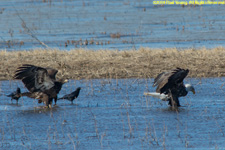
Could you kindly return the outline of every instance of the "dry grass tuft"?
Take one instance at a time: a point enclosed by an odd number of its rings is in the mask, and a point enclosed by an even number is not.
[[[119,33],[114,33],[110,34],[110,37],[113,38],[120,38],[121,36],[121,34]]]
[[[159,73],[176,67],[187,68],[190,70],[189,77],[218,77],[225,76],[225,48],[221,47],[209,49],[202,48],[197,50],[193,49],[179,50],[175,48],[159,49],[141,48],[138,50],[119,51],[115,50],[98,50],[96,51],[92,50],[76,49],[68,51],[61,51],[57,49],[37,49],[30,51],[17,51],[9,52],[5,50],[0,51],[0,80],[8,80],[13,79],[13,76],[15,69],[23,64],[31,64],[46,67],[51,67],[59,70],[58,76],[64,76],[73,79],[79,79],[86,78],[84,79],[99,78],[146,78],[155,77]]]

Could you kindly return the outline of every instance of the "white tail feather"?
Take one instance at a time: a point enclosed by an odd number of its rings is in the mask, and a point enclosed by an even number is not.
[[[149,93],[144,93],[144,95],[150,96],[161,99],[161,100],[166,101],[168,100],[168,96],[162,93],[162,94],[154,92],[147,92]]]

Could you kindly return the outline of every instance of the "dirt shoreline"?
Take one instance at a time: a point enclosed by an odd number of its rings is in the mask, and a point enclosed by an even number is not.
[[[112,50],[97,50],[73,49],[69,51],[64,51],[56,49],[36,49],[29,51],[12,51],[0,50],[0,80],[13,80],[13,75],[17,67],[21,66],[23,64],[31,64],[44,67],[51,67],[59,70],[58,77],[66,77],[70,79],[90,79],[113,78],[150,78],[154,77],[161,72],[178,67],[187,68],[190,70],[188,77],[220,77],[225,76],[225,48],[221,47],[210,49],[203,48],[199,49],[192,49],[178,50],[175,48],[159,49],[141,48],[137,50],[128,50],[124,51]]]

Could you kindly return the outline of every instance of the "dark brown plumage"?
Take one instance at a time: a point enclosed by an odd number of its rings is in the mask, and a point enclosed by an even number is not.
[[[190,70],[186,69],[177,68],[167,72],[163,72],[158,75],[155,79],[154,82],[153,87],[157,86],[156,92],[163,94],[161,93],[168,95],[169,99],[169,105],[171,105],[173,107],[179,107],[180,105],[179,100],[178,98],[182,96],[186,96],[188,92],[187,91],[185,86],[183,82],[184,78],[188,75],[189,71]]]
[[[38,101],[38,103],[42,103],[42,102],[46,104],[47,106],[49,96],[46,94],[42,92],[24,92],[26,93],[21,93],[20,96],[23,97],[21,96],[26,96],[30,98],[37,99]]]
[[[58,98],[61,99],[66,99],[72,102],[70,103],[73,104],[73,100],[77,98],[79,95],[79,93],[81,89],[79,86],[75,91],[69,94],[62,96],[64,97]]]
[[[45,93],[41,92],[23,92],[25,93],[21,93],[20,96],[23,97],[21,96],[26,96],[30,98],[41,100],[46,96],[47,96]]]
[[[58,71],[54,69],[50,68],[44,68],[28,64],[24,64],[16,70],[14,77],[16,79],[21,79],[27,89],[29,90],[30,94],[25,94],[21,94],[22,96],[35,97],[35,94],[37,92],[41,93],[42,96],[44,96],[40,99],[45,103],[47,107],[51,107],[52,101],[54,99],[56,105],[57,99],[57,95],[61,89],[63,84],[69,81],[65,79],[56,80],[56,78],[55,77]],[[30,93],[35,93],[33,94]]]
[[[20,97],[21,91],[19,87],[18,86],[17,90],[8,95],[5,96],[10,97],[11,97],[11,103],[14,98],[17,102],[18,104],[18,101],[21,96]]]

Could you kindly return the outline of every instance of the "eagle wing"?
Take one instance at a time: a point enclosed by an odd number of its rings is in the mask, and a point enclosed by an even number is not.
[[[49,89],[53,87],[54,85],[54,79],[51,78],[49,74],[47,69],[41,67],[33,66],[35,65],[24,64],[16,70],[16,72],[14,76],[15,79],[21,79],[24,84],[29,91],[31,92],[35,92],[39,91],[44,92],[44,91]],[[56,76],[54,75],[58,72],[51,74],[51,76]]]
[[[188,69],[184,70],[186,69],[177,68],[173,70],[172,69],[172,74],[169,79],[169,81],[173,83],[178,84],[182,83],[185,77],[188,75],[189,71]]]
[[[168,84],[170,76],[171,78],[172,72],[173,71],[169,71],[167,72],[163,72],[158,75],[155,79],[154,82],[153,87],[157,86],[156,92],[161,93],[167,92],[166,91],[167,88],[168,90]]]
[[[155,79],[154,82],[153,87],[156,86],[157,86],[156,92],[161,93],[168,93],[168,90],[171,89],[177,88],[177,87],[181,85],[179,84],[183,84],[184,77],[185,78],[188,74],[189,72],[188,68],[187,70],[179,68],[177,68],[175,69],[167,72],[163,72],[158,75]]]

